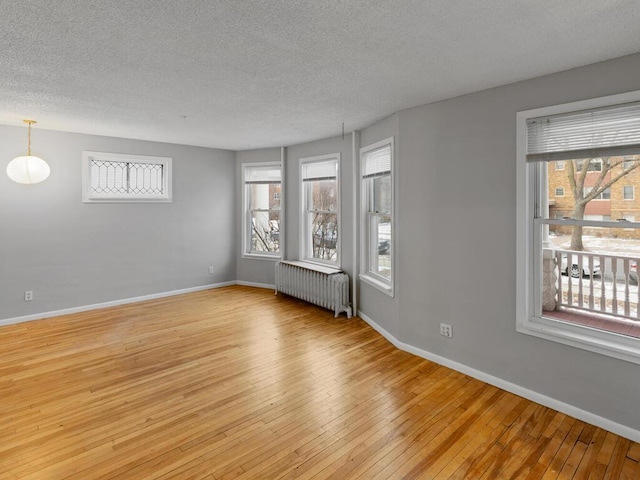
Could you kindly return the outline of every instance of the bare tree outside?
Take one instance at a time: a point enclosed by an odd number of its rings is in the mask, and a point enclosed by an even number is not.
[[[250,251],[255,252],[266,252],[275,253],[280,251],[280,196],[281,188],[279,184],[273,183],[267,184],[256,184],[248,185],[249,191],[249,219],[251,232],[250,239]]]
[[[308,188],[311,189],[310,203],[308,213],[311,217],[311,238],[313,254],[313,258],[334,261],[337,259],[337,242],[338,238],[337,211],[337,201],[336,190],[337,184],[335,180],[322,180],[324,181],[309,182]]]
[[[586,160],[574,160],[566,161],[566,167],[568,181],[573,194],[574,204],[571,218],[583,221],[587,204],[594,199],[606,196],[611,186],[618,181],[640,166],[640,162],[634,162],[629,168],[624,168],[622,159],[612,161],[611,156]],[[572,226],[571,243],[570,250],[584,251],[583,238],[583,226]],[[585,186],[585,181],[589,172],[597,172],[598,174],[593,185]],[[618,165],[623,168],[617,169]]]

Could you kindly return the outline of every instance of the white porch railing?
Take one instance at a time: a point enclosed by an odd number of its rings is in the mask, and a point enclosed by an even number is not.
[[[554,255],[559,274],[556,281],[557,306],[571,308],[606,314],[633,320],[640,320],[640,290],[638,286],[637,266],[640,261],[638,258],[576,251],[553,249]]]

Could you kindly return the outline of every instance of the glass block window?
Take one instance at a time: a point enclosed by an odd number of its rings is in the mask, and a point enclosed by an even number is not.
[[[83,152],[83,202],[115,202],[120,201],[143,202],[171,202],[171,158],[95,152]]]

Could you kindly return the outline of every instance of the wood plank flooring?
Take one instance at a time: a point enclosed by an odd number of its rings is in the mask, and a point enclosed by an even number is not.
[[[265,289],[229,287],[20,324],[0,328],[0,479],[446,479],[599,479],[640,478],[640,445],[395,348],[360,319],[333,318],[332,313]]]

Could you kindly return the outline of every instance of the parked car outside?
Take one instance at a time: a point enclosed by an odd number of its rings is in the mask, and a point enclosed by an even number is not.
[[[569,272],[567,254],[562,253],[561,272],[564,276],[570,273],[572,277],[577,278],[581,276],[587,276],[598,275],[600,272],[600,262],[595,258],[593,259],[592,268],[589,264],[589,256],[583,255],[582,257],[581,268],[578,264],[578,254],[572,254],[572,264]]]

